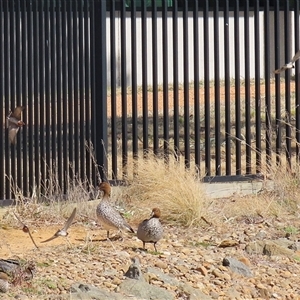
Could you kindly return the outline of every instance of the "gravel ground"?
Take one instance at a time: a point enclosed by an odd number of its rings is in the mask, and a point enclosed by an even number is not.
[[[32,280],[16,286],[11,286],[7,293],[1,295],[1,299],[71,299],[70,288],[75,282],[82,282],[112,292],[120,292],[120,285],[124,280],[124,275],[131,263],[131,258],[135,257],[139,258],[142,272],[147,282],[154,286],[161,287],[171,293],[174,299],[192,299],[178,288],[178,282],[200,291],[211,299],[300,299],[300,290],[299,281],[300,269],[299,222],[298,218],[287,216],[281,219],[275,218],[265,219],[259,216],[255,218],[240,218],[230,219],[221,224],[204,225],[200,228],[189,229],[172,227],[164,224],[165,232],[164,238],[157,244],[158,253],[153,252],[153,245],[147,244],[147,252],[141,250],[142,243],[134,235],[124,234],[124,240],[107,241],[105,231],[98,227],[79,224],[72,226],[69,234],[71,246],[61,237],[45,244],[40,244],[41,240],[52,235],[59,228],[39,228],[33,231],[33,235],[40,249],[35,249],[28,236],[19,229],[1,228],[3,242],[0,249],[1,258],[16,257],[34,262],[36,269]],[[241,262],[241,269],[234,269],[222,261],[225,257]],[[175,280],[164,279],[163,275],[169,276]],[[241,272],[243,268],[250,273],[246,274]]]

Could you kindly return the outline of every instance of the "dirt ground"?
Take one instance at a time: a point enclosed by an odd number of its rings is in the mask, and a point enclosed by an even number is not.
[[[116,97],[116,110],[117,116],[122,116],[122,101],[121,94],[118,90]],[[139,89],[137,95],[137,111],[138,115],[142,115],[143,109],[143,102],[141,89]],[[167,92],[168,102],[168,108],[169,112],[174,110],[174,99],[173,90],[171,89]],[[179,112],[181,113],[184,107],[185,97],[183,88],[181,86],[178,92],[179,96]],[[150,116],[153,111],[153,91],[149,89],[147,92],[148,100],[148,112]],[[163,101],[164,97],[163,91],[159,89],[157,97],[158,97],[158,112],[161,113],[164,111]],[[127,114],[132,115],[132,94],[130,90],[126,94],[127,104]],[[193,110],[195,95],[194,89],[191,85],[188,93],[190,109]],[[210,105],[214,106],[216,88],[211,84],[209,92]],[[229,96],[232,104],[234,103],[236,98],[236,90],[234,84],[230,84]],[[276,87],[275,80],[271,80],[270,87],[270,95],[273,105],[275,104],[274,100]],[[225,103],[225,96],[228,92],[225,88],[224,84],[221,84],[219,90],[221,103]],[[199,102],[200,106],[203,106],[205,102],[204,95],[205,97],[205,91],[204,87],[199,87]],[[260,94],[263,104],[265,99],[266,87],[263,81],[260,86]],[[250,98],[255,100],[255,90],[256,90],[254,81],[250,81]],[[241,82],[240,95],[241,102],[244,102],[246,93],[245,87],[244,83]],[[110,94],[108,94],[107,109],[109,117],[111,114],[111,99]],[[282,96],[285,92],[285,83],[283,80],[280,84],[280,92]],[[290,87],[291,93],[295,92],[295,81],[290,81]]]

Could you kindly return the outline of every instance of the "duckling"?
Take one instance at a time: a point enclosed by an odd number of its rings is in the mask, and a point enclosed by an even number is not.
[[[97,218],[102,225],[107,231],[107,239],[109,239],[109,231],[112,229],[116,229],[120,231],[124,229],[130,232],[134,233],[134,231],[131,227],[120,214],[116,209],[111,206],[110,202],[111,186],[106,182],[102,182],[99,187],[100,191],[104,193],[102,199],[98,205],[96,210]]]
[[[137,236],[143,243],[143,249],[145,249],[145,243],[153,243],[155,251],[157,252],[156,243],[162,238],[163,234],[163,228],[161,223],[159,219],[161,215],[161,212],[159,208],[153,208],[150,218],[143,221],[139,224],[137,232]]]

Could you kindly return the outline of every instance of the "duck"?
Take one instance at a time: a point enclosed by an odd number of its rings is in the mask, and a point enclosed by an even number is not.
[[[163,236],[163,227],[160,221],[161,213],[160,209],[158,208],[153,208],[149,219],[146,219],[141,222],[138,227],[137,234],[138,239],[142,241],[143,243],[143,248],[145,251],[145,243],[153,243],[155,251],[156,253],[157,251],[156,244]]]
[[[132,228],[121,215],[111,204],[111,197],[110,199],[111,191],[111,187],[109,183],[107,182],[102,182],[99,186],[99,190],[103,192],[103,196],[102,199],[98,205],[96,209],[96,212],[97,218],[99,222],[107,232],[107,238],[109,241],[109,234],[110,230],[118,230],[120,233],[123,229],[130,232],[135,233],[133,229]]]
[[[21,115],[22,111],[26,108],[23,106],[17,106],[12,113],[11,111],[10,113],[7,117],[7,121],[9,134],[9,139],[11,143],[11,144],[15,145],[16,143],[16,136],[18,132],[20,127],[24,126],[25,124],[21,119]]]

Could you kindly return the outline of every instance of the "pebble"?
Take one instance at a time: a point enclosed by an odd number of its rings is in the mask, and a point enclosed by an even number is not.
[[[168,268],[168,264],[160,260],[159,259],[156,263],[155,261],[155,266],[162,269],[167,269]]]

